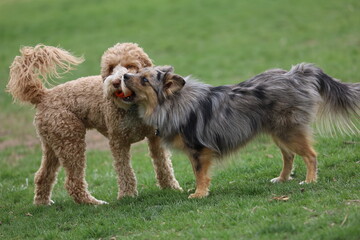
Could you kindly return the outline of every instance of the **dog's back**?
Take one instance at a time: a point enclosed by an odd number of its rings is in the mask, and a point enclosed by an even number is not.
[[[205,101],[198,98],[197,114],[197,124],[201,126],[197,133],[201,139],[200,142],[208,143],[211,148],[216,150],[221,154],[226,153],[243,145],[259,132],[267,132],[274,136],[284,135],[296,128],[310,133],[310,124],[319,117],[321,127],[324,123],[332,127],[327,130],[333,129],[335,124],[339,132],[352,133],[359,133],[357,126],[360,120],[360,83],[342,83],[324,73],[321,69],[309,64],[298,64],[289,71],[276,69],[267,71],[248,80],[232,86],[211,87]]]
[[[46,89],[41,102],[36,105],[36,110],[40,112],[47,111],[53,111],[53,109],[57,109],[57,111],[63,111],[70,112],[83,122],[86,128],[91,128],[102,129],[105,125],[105,120],[103,112],[104,108],[109,107],[109,102],[103,97],[102,80],[101,75],[96,76],[90,76],[81,78],[61,84],[50,89]]]

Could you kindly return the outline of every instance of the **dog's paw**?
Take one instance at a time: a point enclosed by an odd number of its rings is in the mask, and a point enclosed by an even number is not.
[[[177,190],[182,192],[183,190],[180,185],[176,180],[171,180],[173,181],[166,181],[158,182],[156,185],[161,189],[170,189]]]
[[[182,192],[183,192],[183,188],[179,186],[177,187],[173,187],[172,189]]]
[[[97,205],[105,205],[110,204],[108,202],[101,200],[96,200],[98,201],[94,204]]]
[[[96,205],[100,205],[109,204],[105,201],[96,199],[97,198],[92,197],[88,199],[77,200],[77,201],[75,200],[77,203],[82,204]]]
[[[34,204],[37,205],[45,205],[50,206],[55,203],[54,201],[50,199],[51,200],[42,200],[36,199],[38,200],[34,200]]]
[[[269,181],[272,183],[280,183],[285,181],[281,178],[279,177],[278,177],[274,178]]]
[[[134,197],[138,196],[138,191],[136,190],[137,191],[129,192],[119,192],[117,199],[120,200],[125,197]]]
[[[306,181],[302,181],[298,184],[303,185],[312,183],[316,183],[316,180],[307,181],[305,180]]]
[[[170,185],[170,189],[176,190],[182,192],[183,192],[183,190],[181,186],[180,186],[178,182],[174,182],[174,183]]]
[[[294,178],[290,177],[287,179],[287,180],[280,177],[277,177],[270,180],[271,183],[279,183],[291,180]]]
[[[188,197],[189,199],[193,199],[198,198],[196,199],[207,197],[209,193],[208,192],[202,193],[196,192],[194,193],[189,195]]]
[[[101,205],[108,204],[108,202],[101,200],[95,199],[97,198],[92,198],[91,200],[86,202],[88,204],[97,205]]]

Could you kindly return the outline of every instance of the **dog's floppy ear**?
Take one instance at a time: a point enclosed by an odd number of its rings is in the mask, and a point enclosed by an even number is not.
[[[167,72],[164,77],[163,80],[163,91],[167,97],[177,92],[182,89],[186,82],[181,76]]]
[[[163,66],[156,66],[155,69],[160,71],[162,72],[166,72],[164,73],[168,72],[173,73],[174,71],[174,67],[167,65]]]

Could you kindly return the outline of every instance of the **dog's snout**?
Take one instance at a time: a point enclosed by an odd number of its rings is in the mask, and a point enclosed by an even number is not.
[[[120,79],[116,79],[112,81],[113,87],[115,88],[119,88],[120,86],[120,82],[121,84]]]
[[[128,74],[124,74],[124,76],[123,76],[125,81],[130,79],[130,75]]]

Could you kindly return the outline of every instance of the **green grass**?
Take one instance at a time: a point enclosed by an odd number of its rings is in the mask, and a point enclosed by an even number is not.
[[[189,161],[180,152],[174,152],[173,161],[176,177],[186,192],[163,191],[156,188],[154,175],[145,144],[136,145],[133,149],[133,164],[138,180],[139,197],[116,200],[117,192],[116,178],[109,151],[89,151],[87,173],[89,188],[95,197],[110,202],[105,206],[84,206],[75,204],[63,189],[64,175],[62,170],[52,195],[57,204],[50,207],[39,207],[32,205],[34,187],[33,176],[40,164],[41,150],[38,144],[25,144],[23,139],[35,134],[31,124],[34,111],[30,106],[13,105],[10,96],[1,90],[0,97],[0,145],[10,141],[18,142],[0,150],[0,239],[108,239],[112,237],[119,239],[333,239],[360,239],[360,203],[352,200],[360,200],[360,136],[340,136],[333,138],[317,136],[316,148],[319,154],[319,183],[302,186],[297,184],[305,177],[305,168],[301,158],[296,158],[296,180],[283,184],[271,184],[268,180],[278,175],[281,165],[279,150],[265,137],[261,137],[214,170],[210,197],[199,200],[187,200],[187,190],[194,188],[194,179]],[[264,70],[275,67],[289,69],[291,65],[304,61],[316,63],[330,75],[348,82],[359,82],[360,44],[360,2],[356,0],[344,0],[293,1],[279,0],[232,1],[228,0],[176,1],[155,0],[151,1],[88,1],[5,0],[0,2],[0,89],[4,89],[8,78],[8,68],[21,45],[43,44],[60,46],[86,58],[86,62],[59,81],[67,81],[78,77],[99,74],[100,70],[99,63],[102,53],[115,43],[129,41],[139,43],[158,65],[167,64],[174,65],[178,73],[185,75],[191,74],[208,83],[216,85],[235,83],[246,79]],[[288,201],[275,201],[273,196],[290,196]]]

